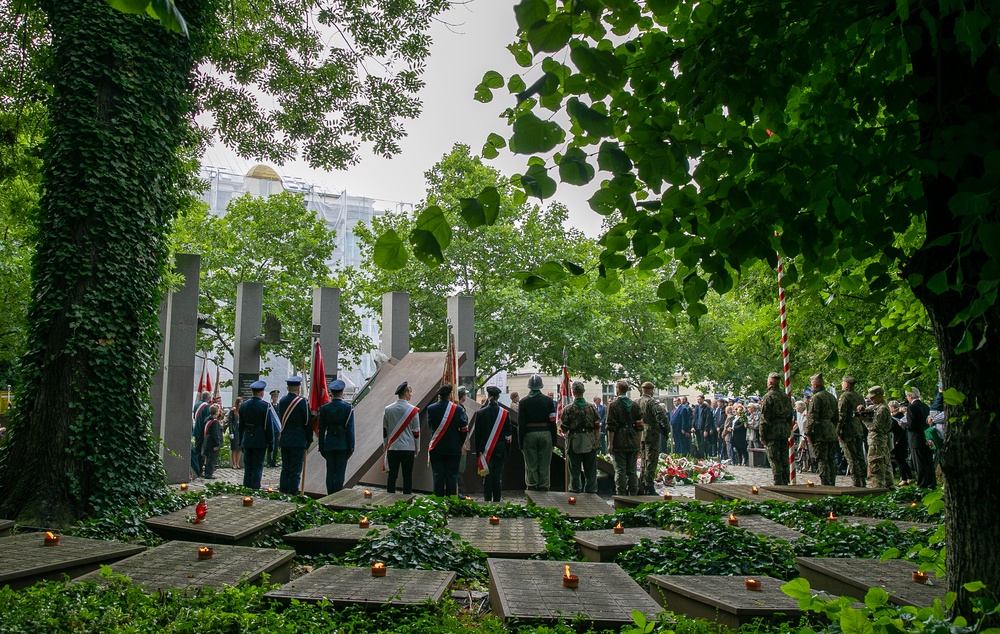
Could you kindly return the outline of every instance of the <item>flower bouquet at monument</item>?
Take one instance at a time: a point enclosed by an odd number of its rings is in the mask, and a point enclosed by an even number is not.
[[[660,454],[655,481],[666,486],[684,484],[689,485],[697,483],[702,484],[708,484],[724,480],[732,480],[735,476],[728,471],[727,467],[717,461],[701,459],[694,460],[684,457],[667,454]]]

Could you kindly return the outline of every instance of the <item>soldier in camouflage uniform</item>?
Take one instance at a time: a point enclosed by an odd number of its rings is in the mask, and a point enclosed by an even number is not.
[[[597,493],[597,451],[600,447],[600,419],[595,407],[583,398],[585,387],[584,383],[577,381],[572,386],[574,401],[565,408],[562,415],[561,429],[567,439],[565,444],[570,479],[568,491],[575,492]]]
[[[793,409],[790,397],[779,388],[780,380],[780,374],[773,372],[768,375],[767,384],[768,390],[761,400],[761,421],[759,430],[766,449],[768,460],[772,469],[773,481],[775,485],[789,485],[789,469],[787,445],[793,416]]]
[[[655,386],[650,382],[644,382],[641,387],[642,391],[638,403],[642,417],[642,433],[640,449],[641,467],[638,495],[656,495],[654,481],[657,469],[660,452],[661,419],[664,415],[656,400],[651,397]]]
[[[837,433],[843,445],[854,487],[866,487],[865,475],[866,469],[862,445],[864,430],[857,410],[864,405],[864,399],[853,389],[857,380],[850,376],[844,376],[842,383],[842,392],[839,398],[839,414],[837,428]]]
[[[883,389],[879,386],[874,386],[868,390],[868,395],[873,404],[870,408],[864,411],[864,423],[869,432],[868,437],[869,450],[868,455],[868,475],[875,488],[893,488],[893,472],[891,462],[892,443],[891,426],[892,422],[890,410],[885,402]]]
[[[805,435],[812,444],[816,455],[821,484],[831,486],[836,486],[836,476],[835,453],[837,444],[836,423],[838,416],[838,403],[836,398],[825,390],[822,374],[817,374],[810,378],[813,394],[809,401],[807,415]]]

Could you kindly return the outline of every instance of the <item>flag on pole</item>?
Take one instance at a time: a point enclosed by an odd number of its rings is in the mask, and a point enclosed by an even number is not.
[[[442,377],[442,385],[447,384],[456,387],[458,380],[458,368],[456,344],[454,335],[449,324],[448,329],[448,341],[446,357]],[[451,395],[451,400],[457,403],[457,389],[453,389]]]
[[[570,380],[567,365],[562,365],[562,379],[559,388],[560,393],[557,408],[556,422],[558,430],[561,423],[562,416],[565,409],[571,401],[570,398]]]
[[[313,350],[313,354],[310,365],[310,372],[309,383],[310,387],[309,396],[309,409],[314,415],[318,414],[319,408],[330,401],[325,374],[325,366],[319,341],[316,341]],[[318,434],[318,418],[314,423],[314,432]]]
[[[199,380],[198,391],[200,393],[207,391],[211,393],[213,389],[210,376],[207,367],[207,353],[203,359],[203,369]]]
[[[777,255],[777,277],[779,293],[779,305],[784,383],[786,394],[791,401],[792,393],[790,379],[790,370],[788,336],[786,316],[785,294],[783,286],[783,261],[780,251]],[[795,458],[796,449],[794,441],[794,434],[795,424],[793,421],[788,442],[788,452],[789,482],[794,485],[797,481]]]
[[[213,393],[213,403],[221,404],[222,400],[220,390],[220,369],[217,363],[216,365],[215,382]]]

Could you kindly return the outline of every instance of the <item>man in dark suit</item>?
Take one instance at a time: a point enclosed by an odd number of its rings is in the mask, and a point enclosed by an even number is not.
[[[249,488],[256,489],[260,488],[266,448],[272,443],[272,432],[268,417],[269,413],[269,404],[262,399],[266,383],[262,381],[256,381],[249,386],[253,395],[242,403],[239,410],[239,419],[241,446],[244,452],[244,474],[243,485]]]
[[[301,377],[293,376],[286,380],[288,392],[279,402],[277,414],[281,425],[281,431],[279,443],[282,462],[279,483],[279,492],[291,495],[298,494],[305,453],[312,440],[312,429],[308,401],[299,395],[302,381]]]
[[[470,428],[464,408],[449,399],[453,390],[451,384],[444,384],[438,391],[438,401],[427,407],[427,422],[432,434],[428,446],[429,458],[432,468],[434,494],[440,496],[457,495],[458,476],[463,444]]]
[[[352,406],[343,399],[343,392],[346,386],[344,381],[338,379],[331,382],[328,387],[331,400],[319,408],[318,439],[320,452],[326,462],[326,479],[327,495],[343,489],[347,463],[355,448],[355,426]]]
[[[911,456],[916,474],[917,486],[921,488],[936,488],[936,477],[932,452],[927,444],[924,432],[928,427],[927,420],[930,414],[930,409],[920,398],[920,391],[915,387],[911,387],[906,392],[906,398],[909,404],[906,410],[906,421],[908,440]]]

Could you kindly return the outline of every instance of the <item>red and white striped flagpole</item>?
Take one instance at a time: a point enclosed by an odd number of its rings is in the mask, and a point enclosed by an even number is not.
[[[783,261],[779,252],[777,258],[777,274],[779,294],[779,303],[784,380],[786,395],[791,399],[792,393],[790,379],[790,369],[785,296],[785,292],[782,284],[783,274]],[[792,485],[797,483],[795,463],[794,426],[794,420],[788,441],[789,481]]]

